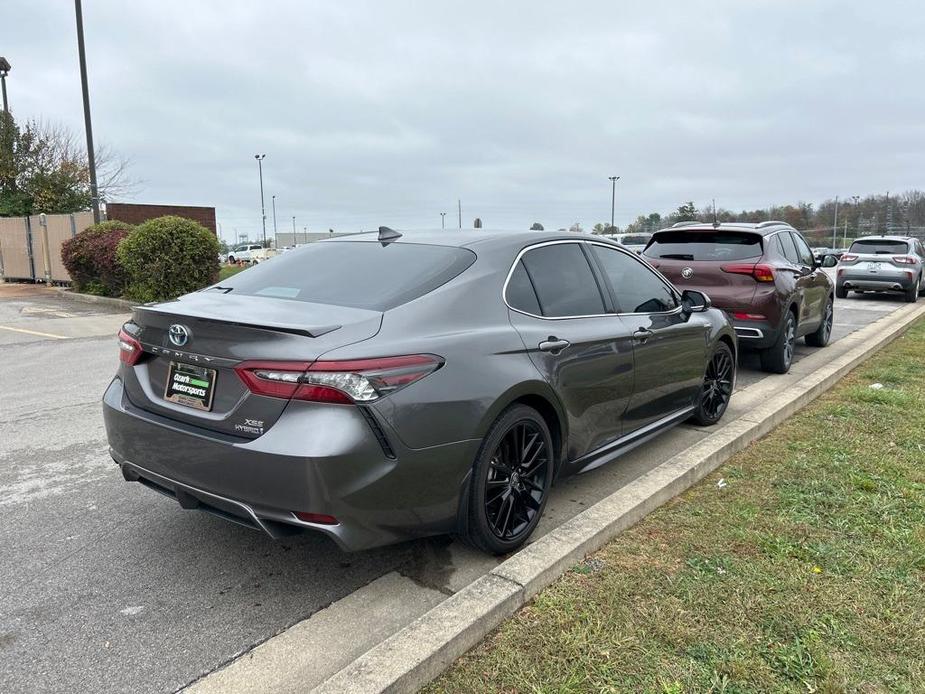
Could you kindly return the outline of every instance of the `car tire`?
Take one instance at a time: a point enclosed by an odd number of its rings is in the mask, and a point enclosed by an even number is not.
[[[768,372],[782,374],[787,373],[792,363],[793,353],[795,348],[797,321],[793,311],[788,310],[787,315],[775,342],[772,346],[759,352],[762,369]]]
[[[905,291],[904,296],[906,303],[915,303],[918,299],[921,288],[921,277],[918,277],[913,285],[912,285]]]
[[[805,336],[805,341],[807,345],[815,347],[824,347],[830,342],[832,327],[834,320],[834,302],[832,298],[828,299],[823,318],[817,330]]]
[[[554,452],[549,428],[541,415],[535,409],[522,405],[515,405],[505,410],[492,425],[481,446],[472,470],[465,528],[462,533],[463,539],[476,548],[488,553],[498,555],[510,553],[520,547],[530,536],[538,523],[546,504],[554,470]]]
[[[835,293],[836,297],[842,299],[847,298],[848,294],[848,290],[843,286],[837,284]]]
[[[707,366],[702,386],[698,397],[697,406],[690,420],[701,426],[709,426],[715,424],[721,419],[727,408],[731,397],[735,379],[735,359],[731,348],[724,342],[720,342],[716,347]]]

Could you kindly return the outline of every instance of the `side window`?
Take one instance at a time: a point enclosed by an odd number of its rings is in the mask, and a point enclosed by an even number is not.
[[[522,258],[522,262],[533,284],[543,316],[554,317],[597,315],[606,313],[601,293],[586,257],[577,243],[567,243],[539,247],[528,251]]]
[[[800,262],[804,265],[812,267],[814,263],[814,257],[812,252],[808,245],[801,235],[797,233],[790,233],[796,245],[797,252],[800,258]]]
[[[678,303],[674,292],[651,270],[641,262],[622,252],[592,244],[593,251],[600,261],[604,271],[614,291],[619,310],[625,313],[649,313],[669,311],[677,307]]]
[[[518,262],[508,282],[505,297],[507,302],[511,308],[535,315],[542,315],[537,297],[531,281],[521,260]]]
[[[789,232],[781,232],[776,235],[781,246],[786,259],[792,263],[797,264],[801,262],[792,238]]]

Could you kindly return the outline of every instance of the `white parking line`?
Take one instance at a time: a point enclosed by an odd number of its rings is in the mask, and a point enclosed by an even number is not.
[[[0,330],[7,330],[15,332],[57,339],[69,339],[65,336],[26,329],[6,326],[0,326]]]

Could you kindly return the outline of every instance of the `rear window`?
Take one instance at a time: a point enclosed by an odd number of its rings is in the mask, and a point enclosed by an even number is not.
[[[381,311],[390,309],[424,295],[456,277],[475,261],[477,255],[464,248],[406,243],[392,243],[384,246],[378,242],[319,242],[280,255],[220,283],[237,294],[271,297]]]
[[[849,250],[854,253],[867,254],[904,254],[909,252],[909,246],[907,242],[898,240],[878,239],[866,239],[853,242]]]
[[[650,236],[648,235],[629,235],[623,237],[620,243],[624,245],[642,245],[646,244],[649,240]]]
[[[645,256],[653,258],[685,260],[690,261],[716,261],[739,260],[760,257],[763,253],[761,236],[756,234],[724,231],[667,231],[654,234],[650,244],[644,252]]]

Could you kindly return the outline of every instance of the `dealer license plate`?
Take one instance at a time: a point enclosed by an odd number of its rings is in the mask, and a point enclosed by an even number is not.
[[[178,362],[171,362],[169,367],[165,395],[165,399],[172,402],[197,409],[207,411],[211,410],[216,378],[216,370]]]

